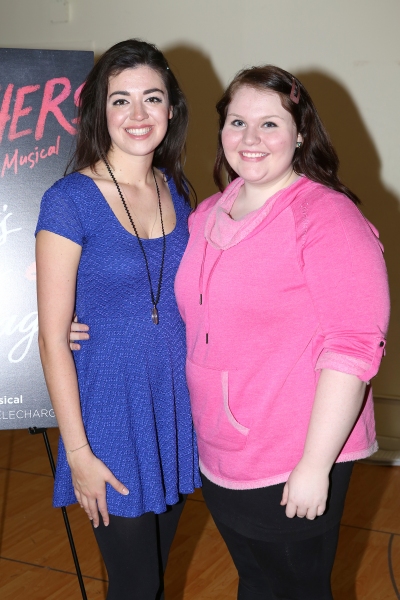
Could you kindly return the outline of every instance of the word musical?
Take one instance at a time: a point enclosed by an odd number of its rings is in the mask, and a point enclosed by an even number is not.
[[[60,136],[58,136],[55,144],[48,147],[40,149],[37,145],[33,151],[25,155],[19,154],[19,150],[17,147],[11,157],[7,152],[4,158],[1,173],[1,177],[4,177],[6,170],[13,169],[15,175],[18,175],[18,168],[29,164],[30,169],[34,168],[39,161],[47,158],[53,155],[58,155],[60,146]]]
[[[6,396],[0,397],[0,404],[22,404],[23,402],[23,398],[21,394],[20,396],[14,397],[8,397]]]

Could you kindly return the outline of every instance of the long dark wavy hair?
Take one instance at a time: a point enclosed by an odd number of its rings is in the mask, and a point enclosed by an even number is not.
[[[214,169],[214,180],[219,189],[223,192],[224,186],[223,170],[227,171],[229,181],[233,180],[239,176],[230,166],[227,161],[222,146],[221,133],[225,123],[228,107],[238,89],[244,86],[264,91],[272,91],[279,94],[283,107],[292,115],[298,133],[302,135],[303,142],[300,148],[296,148],[293,159],[293,169],[297,174],[306,176],[311,180],[324,185],[347,196],[356,204],[360,203],[359,198],[341,182],[338,176],[339,160],[328,134],[307,91],[300,81],[287,71],[272,65],[266,65],[244,69],[237,74],[232,81],[216,106],[219,116],[219,129],[217,154]],[[290,98],[293,82],[296,94],[296,101],[300,96],[298,104]]]
[[[124,70],[144,66],[151,68],[159,74],[167,90],[169,103],[173,108],[173,116],[169,121],[168,130],[162,142],[155,150],[153,161],[155,167],[164,169],[167,174],[172,177],[179,193],[189,202],[189,189],[193,192],[194,199],[196,199],[193,188],[183,173],[183,161],[188,123],[188,109],[186,99],[165,57],[156,46],[139,39],[130,39],[116,44],[104,53],[89,74],[81,93],[78,111],[78,130],[75,151],[67,167],[66,172],[81,170],[88,167],[94,168],[97,162],[106,156],[111,146],[111,140],[108,130],[106,118],[106,107],[109,78],[117,75]]]

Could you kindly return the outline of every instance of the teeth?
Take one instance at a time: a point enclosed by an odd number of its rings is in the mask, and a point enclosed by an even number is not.
[[[266,156],[266,153],[247,152],[242,152],[242,155],[245,157],[252,158],[256,158]]]
[[[129,134],[136,135],[145,135],[149,132],[150,132],[152,128],[150,127],[146,127],[148,128],[132,129],[126,129],[126,130]]]

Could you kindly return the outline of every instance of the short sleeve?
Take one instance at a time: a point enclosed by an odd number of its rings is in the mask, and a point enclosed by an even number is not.
[[[389,317],[389,296],[387,276],[381,245],[377,233],[354,204],[346,196],[330,191],[318,199],[304,202],[300,210],[302,231],[300,247],[300,262],[320,326],[320,332],[316,346],[315,370],[326,368],[355,375],[364,381],[368,381],[377,373],[384,350]]]
[[[72,191],[66,183],[65,178],[53,185],[50,189],[46,191],[42,199],[38,221],[35,233],[35,237],[40,230],[46,230],[64,237],[82,246],[84,241],[84,232],[83,227],[79,213],[79,209],[76,203]]]

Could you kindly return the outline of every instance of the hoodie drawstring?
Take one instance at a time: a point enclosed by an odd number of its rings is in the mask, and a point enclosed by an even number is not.
[[[200,273],[199,280],[199,303],[201,306],[203,302],[203,295],[202,293],[203,289],[204,269],[206,257],[208,242],[207,244],[207,240],[204,240],[203,256],[202,260]]]
[[[210,271],[205,287],[204,293],[203,295],[204,277],[204,273],[205,265],[208,243],[205,238],[204,243],[203,257],[200,271],[199,282],[199,301],[200,305],[204,305],[205,315],[204,322],[206,334],[206,345],[209,341],[209,304],[208,300],[209,292],[209,288],[212,276],[223,254],[223,250],[220,250]]]

